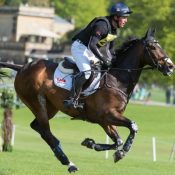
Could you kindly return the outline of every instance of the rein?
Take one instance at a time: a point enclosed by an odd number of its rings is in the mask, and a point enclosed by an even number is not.
[[[108,69],[114,70],[118,70],[130,72],[135,71],[145,70],[149,70],[152,69],[152,70],[156,68],[152,66],[148,66],[150,67],[137,68],[133,69],[129,69],[125,68],[127,69],[117,68],[110,68]]]

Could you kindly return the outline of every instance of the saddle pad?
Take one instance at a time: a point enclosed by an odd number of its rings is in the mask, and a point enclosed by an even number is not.
[[[54,84],[59,87],[70,91],[72,87],[72,81],[73,75],[71,74],[66,74],[61,72],[58,67],[57,67],[54,73]],[[88,88],[83,91],[82,94],[86,96],[93,94],[99,86],[100,82],[101,73],[97,73],[97,75],[94,79],[93,81]]]

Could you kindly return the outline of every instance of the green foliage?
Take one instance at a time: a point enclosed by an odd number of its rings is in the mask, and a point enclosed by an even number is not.
[[[0,0],[0,6],[3,6],[5,1],[6,0]]]
[[[63,0],[57,1],[59,0],[54,0],[55,5],[56,9],[56,13],[64,18],[71,20],[71,19],[75,20],[76,29],[84,26],[91,21],[94,17],[99,16],[103,16],[107,15],[107,9],[109,5],[109,1],[105,0],[92,1],[92,0],[87,1],[77,0]]]
[[[12,90],[8,89],[4,89],[2,92],[1,99],[0,97],[1,101],[1,107],[4,108],[10,108],[11,109],[13,107],[14,103],[14,92]]]
[[[28,4],[32,6],[36,6],[45,7],[43,6],[48,7],[50,4],[50,0],[41,0],[43,1],[39,0],[28,0]]]
[[[4,1],[5,5],[12,6],[17,6],[21,4],[22,2],[23,4],[23,0],[6,0]]]
[[[1,0],[0,3],[0,4],[4,5],[13,6],[17,6],[21,4],[26,4],[26,3],[32,6],[50,6],[50,0],[41,0],[43,1],[40,0]],[[2,4],[1,2],[2,1]]]
[[[155,37],[159,42],[162,47],[166,52],[169,57],[175,62],[175,51],[174,46],[175,36],[175,32],[174,28],[175,22],[174,17],[175,19],[175,9],[174,11],[175,1],[173,0],[162,1],[152,0],[134,0],[136,1],[123,0],[123,2],[129,6],[133,12],[133,14],[128,18],[128,22],[125,27],[121,30],[120,34],[120,38],[124,38],[129,35],[133,35],[138,37],[140,38],[144,36],[146,32],[149,27],[155,27],[157,32],[156,33]],[[142,75],[140,81],[146,83],[151,83],[153,82],[161,85],[166,86],[170,84],[175,84],[175,77],[166,77],[162,76],[162,74],[156,71],[152,72],[150,77],[150,71],[145,71]],[[116,3],[116,2],[117,1],[111,0],[111,4]]]

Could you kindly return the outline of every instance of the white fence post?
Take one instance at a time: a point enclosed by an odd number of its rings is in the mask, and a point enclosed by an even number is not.
[[[156,159],[156,138],[154,137],[152,137],[152,144],[153,156],[153,160],[155,163]]]
[[[107,149],[105,153],[105,158],[108,159],[109,155],[109,151]],[[109,137],[110,136],[106,135],[106,144],[109,144]]]
[[[175,151],[175,144],[174,142],[173,147],[171,152],[170,159],[169,159],[171,163],[174,157]]]

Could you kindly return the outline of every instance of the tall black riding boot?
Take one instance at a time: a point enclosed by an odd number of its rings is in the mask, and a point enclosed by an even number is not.
[[[68,99],[64,100],[64,106],[67,107],[82,108],[83,108],[83,105],[78,103],[78,99],[82,90],[82,88],[86,81],[84,72],[82,72],[77,75],[75,77],[72,84],[72,88],[70,93],[70,97]]]

